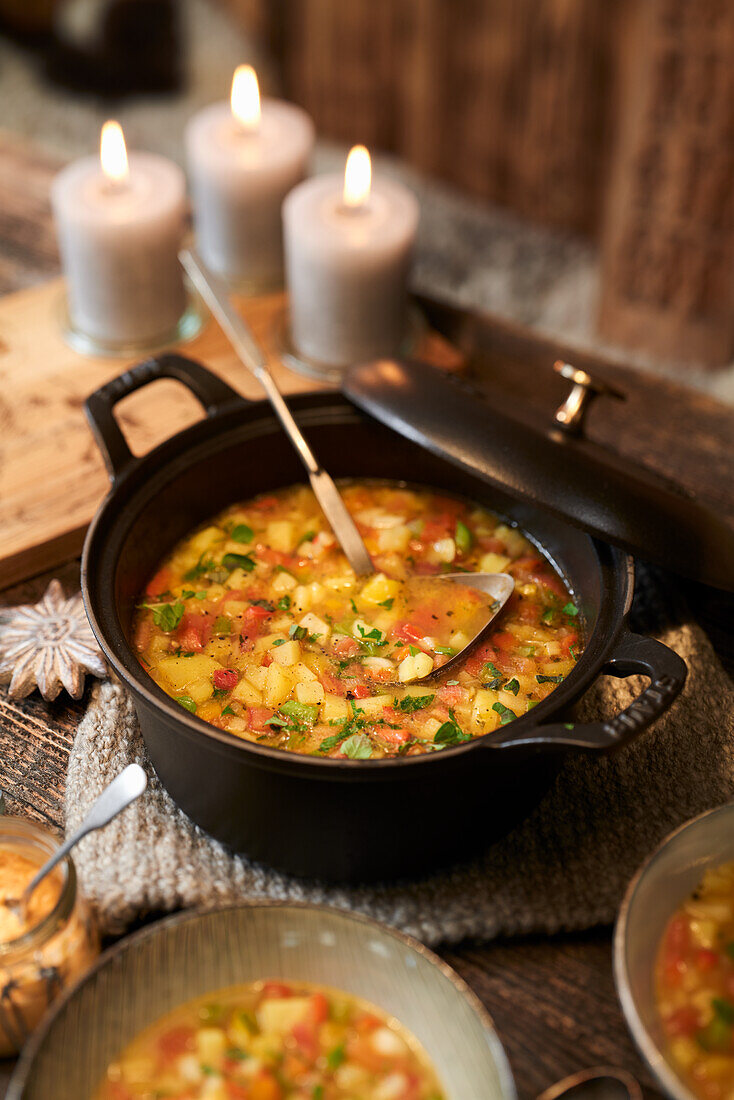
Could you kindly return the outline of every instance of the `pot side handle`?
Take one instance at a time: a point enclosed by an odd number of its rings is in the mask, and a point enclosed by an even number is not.
[[[209,417],[225,409],[244,404],[246,400],[220,378],[195,361],[174,353],[167,353],[141,362],[97,390],[88,397],[83,408],[113,484],[137,460],[130,449],[114,414],[114,406],[128,395],[161,378],[170,378],[181,382],[198,400]]]
[[[512,722],[505,731],[499,732],[488,741],[489,747],[534,746],[564,750],[608,751],[630,742],[668,710],[682,689],[687,676],[687,667],[682,658],[666,645],[653,638],[625,632],[618,641],[612,655],[600,672],[620,677],[639,674],[650,676],[650,683],[633,702],[616,716],[605,721],[590,723],[553,723],[528,731],[519,731],[513,737]]]

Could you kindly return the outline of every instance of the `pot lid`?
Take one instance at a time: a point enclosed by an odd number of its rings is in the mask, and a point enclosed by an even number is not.
[[[721,516],[652,470],[626,460],[579,434],[588,400],[606,388],[596,384],[587,374],[563,362],[555,368],[573,383],[571,394],[550,424],[530,406],[522,410],[499,394],[487,395],[452,375],[423,363],[406,360],[381,360],[349,368],[342,383],[343,392],[354,404],[397,432],[517,498],[559,515],[592,535],[682,575],[719,588],[734,590],[734,530]]]

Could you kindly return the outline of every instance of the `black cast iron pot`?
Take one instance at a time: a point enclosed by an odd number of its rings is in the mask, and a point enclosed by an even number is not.
[[[608,750],[631,740],[668,708],[686,680],[685,662],[658,641],[631,634],[624,625],[634,589],[631,558],[538,510],[519,503],[375,423],[336,393],[314,393],[291,398],[289,404],[324,465],[336,477],[406,480],[470,498],[518,523],[539,543],[566,579],[581,608],[587,645],[572,674],[538,707],[494,733],[440,753],[369,762],[310,757],[275,750],[236,738],[190,715],[147,676],[128,641],[135,601],[162,559],[180,538],[233,502],[304,480],[300,464],[266,402],[248,402],[202,366],[174,354],[140,364],[91,395],[86,412],[108,467],[113,486],[89,529],[83,553],[82,586],[90,623],[111,666],[132,693],[149,755],[157,774],[178,805],[211,835],[249,856],[295,873],[344,881],[364,881],[414,875],[468,855],[510,829],[543,795],[565,752]],[[117,401],[160,377],[177,378],[199,399],[208,416],[139,459],[131,454],[112,412]],[[624,712],[605,722],[574,726],[562,720],[571,705],[602,671],[623,677],[638,672],[650,677],[651,683]]]

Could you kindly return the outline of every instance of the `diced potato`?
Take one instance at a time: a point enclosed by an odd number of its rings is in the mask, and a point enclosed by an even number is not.
[[[225,606],[226,613],[231,618],[235,618],[243,615],[250,605],[247,601],[233,600],[227,600]]]
[[[301,648],[300,643],[294,639],[287,641],[281,645],[272,647],[271,651],[274,662],[284,667],[288,667],[298,663],[301,653]]]
[[[379,531],[377,539],[378,548],[382,553],[391,552],[403,552],[407,549],[411,536],[411,532],[407,526],[401,525],[393,528]]]
[[[539,644],[541,644],[546,655],[550,657],[560,656],[562,652],[561,644],[557,641],[553,640],[554,641],[545,641]]]
[[[196,1040],[197,1050],[201,1061],[207,1065],[217,1067],[221,1061],[227,1046],[227,1038],[225,1033],[221,1028],[203,1027],[196,1032]]]
[[[222,533],[221,529],[215,526],[209,526],[200,531],[190,539],[187,548],[196,559],[214,544],[222,538]]]
[[[264,690],[267,673],[267,668],[261,665],[253,665],[246,668],[244,676],[249,683],[259,691]]]
[[[307,630],[309,634],[317,635],[320,642],[325,642],[329,637],[331,633],[331,626],[312,612],[308,612],[299,620],[299,625]]]
[[[311,683],[317,679],[316,674],[308,666],[301,662],[300,662],[294,666],[291,671],[296,680],[301,683]]]
[[[208,656],[212,657],[216,660],[225,664],[232,652],[232,640],[229,636],[221,638],[214,638],[209,641],[204,648],[203,653]]]
[[[174,689],[181,691],[198,680],[210,678],[215,670],[222,667],[220,663],[212,657],[202,654],[196,654],[189,657],[182,657],[174,656],[163,658],[157,666],[160,673]]]
[[[405,1055],[408,1049],[403,1039],[393,1030],[385,1026],[382,1026],[375,1029],[370,1036],[370,1043],[373,1049],[380,1055],[388,1057],[400,1057]]]
[[[373,576],[365,585],[359,595],[359,598],[369,604],[376,605],[396,596],[400,589],[400,583],[389,578],[383,573],[378,573]]]
[[[450,647],[457,651],[457,652],[466,647],[471,639],[469,637],[465,632],[460,630],[455,632],[450,636],[449,643]]]
[[[475,696],[471,714],[471,723],[474,730],[478,732],[490,732],[498,727],[500,723],[500,715],[493,708],[498,699],[498,693],[489,689],[479,689]]]
[[[408,689],[403,693],[405,697],[418,698],[428,695],[434,695],[436,691],[435,687],[430,687],[417,685]]]
[[[353,571],[335,576],[331,576],[324,578],[323,583],[326,588],[337,591],[351,591],[356,585],[356,576]]]
[[[424,740],[433,741],[436,733],[443,723],[434,718],[429,718],[423,723],[422,727],[418,727],[415,734],[419,739]]]
[[[211,698],[214,689],[211,679],[201,678],[188,685],[186,690],[188,695],[193,699],[195,703],[200,704]]]
[[[498,701],[504,706],[508,708],[517,714],[520,711],[521,707],[516,696],[512,693],[505,690],[500,690],[498,693]]]
[[[338,696],[326,694],[321,707],[321,718],[322,722],[340,721],[344,720],[351,711],[346,700]]]
[[[272,648],[274,642],[279,640],[284,642],[288,640],[283,631],[274,632],[256,639],[253,648],[253,653],[257,655],[262,653]]]
[[[377,716],[381,714],[383,708],[392,704],[393,696],[386,694],[357,700],[355,704],[357,708],[362,710],[366,716]]]
[[[263,1032],[268,1032],[280,1036],[289,1034],[295,1025],[307,1018],[310,1012],[312,1003],[309,997],[294,996],[285,998],[268,998],[263,1000],[258,1008],[257,1013],[258,1024]]]
[[[121,1064],[122,1074],[123,1079],[126,1084],[134,1087],[144,1085],[155,1076],[156,1066],[155,1059],[151,1056],[141,1055],[125,1057]]]
[[[289,573],[284,571],[280,571],[272,578],[271,587],[274,593],[283,594],[290,592],[296,587],[297,583],[296,579]]]
[[[292,596],[292,607],[295,613],[300,614],[309,610],[312,604],[312,594],[310,590],[310,586],[302,585],[298,585],[293,589]]]
[[[371,1094],[371,1100],[400,1100],[406,1093],[410,1086],[410,1081],[406,1074],[401,1071],[394,1071],[381,1078],[380,1082],[376,1086]]]
[[[293,549],[295,541],[294,526],[292,522],[287,520],[271,521],[267,527],[264,541],[274,550],[282,552],[289,552]]]
[[[247,575],[244,569],[238,567],[230,574],[226,584],[227,589],[231,590],[240,589],[243,587],[247,579]],[[238,552],[242,554],[242,548],[240,545]]]
[[[360,1066],[352,1062],[346,1062],[339,1066],[334,1073],[334,1081],[338,1088],[347,1095],[360,1091],[363,1095],[365,1086],[369,1086],[370,1076],[367,1070]]]
[[[300,682],[296,684],[295,691],[296,700],[300,703],[314,705],[320,705],[323,701],[325,696],[325,692],[323,687],[319,681],[314,679],[312,682]]]
[[[479,571],[483,572],[494,573],[504,572],[510,563],[510,558],[506,556],[493,552],[488,552],[483,555],[479,563]]]
[[[524,537],[517,529],[511,528],[503,524],[499,524],[495,529],[493,533],[495,537],[501,540],[505,545],[510,555],[515,556],[521,555],[527,547],[527,543]]]
[[[292,689],[292,680],[280,664],[274,662],[267,669],[266,681],[264,693],[264,702],[266,706],[276,708],[288,698]]]
[[[212,584],[207,589],[207,599],[211,601],[219,601],[225,594],[227,590],[223,584]]]
[[[398,667],[398,678],[402,683],[421,678],[429,673],[433,668],[434,663],[432,658],[424,653],[420,652],[415,655],[408,655],[400,663]]]
[[[232,698],[248,706],[257,706],[262,705],[262,691],[255,687],[246,679],[242,678],[232,691]],[[267,670],[262,670],[266,673]]]
[[[378,673],[387,671],[394,672],[396,667],[394,661],[381,657],[375,656],[373,657],[367,657],[362,660],[363,667],[370,673]]]
[[[433,545],[433,554],[430,556],[435,556],[436,560],[444,562],[452,562],[456,555],[456,546],[453,538],[445,538],[436,541]]]
[[[247,721],[245,719],[238,716],[230,716],[227,725],[227,730],[238,735],[245,734],[249,729]]]
[[[219,1077],[209,1076],[204,1083],[203,1087],[203,1091],[199,1094],[203,1100],[229,1100],[231,1093],[225,1084],[223,1078]]]
[[[179,1075],[187,1082],[195,1083],[199,1081],[203,1075],[201,1069],[201,1064],[198,1056],[193,1053],[189,1053],[182,1056],[178,1059],[176,1068]]]

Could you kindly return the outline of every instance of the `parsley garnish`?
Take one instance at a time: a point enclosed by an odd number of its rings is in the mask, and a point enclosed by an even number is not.
[[[554,675],[546,675],[538,674],[536,676],[536,680],[539,684],[548,683],[552,683],[557,684],[562,682],[563,678],[562,674]]]
[[[349,602],[354,613],[358,615],[358,609],[355,602],[353,598],[350,598]]]
[[[185,609],[184,604],[180,602],[172,604],[163,604],[157,605],[151,608],[155,625],[165,632],[171,632],[177,628],[183,616]]]
[[[222,566],[227,570],[231,571],[237,568],[241,568],[246,571],[252,571],[255,567],[255,560],[251,555],[247,554],[227,553],[222,557]]]
[[[304,639],[307,634],[307,629],[294,623],[290,625],[288,633],[291,639],[300,640]]]
[[[573,602],[569,602],[562,608],[562,612],[567,615],[571,617],[575,617],[579,614],[578,609]]]
[[[348,737],[342,744],[342,753],[352,759],[366,759],[371,757],[372,753],[372,746],[369,739],[365,733],[355,733]]]
[[[378,607],[379,606],[388,610],[392,609],[394,602],[394,597],[390,597],[383,601],[378,603]]]
[[[471,740],[471,735],[463,731],[457,722],[454,711],[450,708],[449,712],[450,718],[439,727],[434,737],[434,743],[450,745],[458,744]]]
[[[407,695],[400,700],[395,699],[393,704],[395,708],[406,714],[411,713],[429,706],[435,698],[435,694],[430,694],[421,696]]]
[[[434,652],[440,654],[451,656],[455,655],[456,651],[454,648],[446,646],[438,645],[434,647]]]
[[[516,718],[517,714],[510,709],[499,702],[495,702],[492,709],[500,715],[500,724],[504,725]]]
[[[482,679],[484,687],[493,690],[498,690],[504,681],[504,676],[492,662],[489,661],[484,664],[480,675]],[[484,682],[484,677],[488,678],[487,682]]]
[[[277,606],[279,610],[286,611],[290,609],[291,605],[291,597],[285,594],[278,602]]]
[[[546,624],[551,622],[555,613],[555,608],[547,608],[543,613],[541,617],[541,622],[546,623]]]
[[[272,643],[272,647],[281,646],[285,644],[285,639],[279,638],[281,639],[277,639]]]
[[[237,524],[232,530],[230,534],[231,541],[242,543],[247,543],[252,541],[254,534],[253,530],[246,524]]]
[[[504,686],[506,691],[513,694],[517,696],[520,687],[519,682],[515,677]]]
[[[229,704],[228,704],[222,709],[221,714],[224,715],[235,715],[235,712]]]
[[[346,1054],[344,1045],[343,1044],[332,1049],[327,1056],[327,1065],[330,1070],[336,1070],[343,1062],[345,1060]]]
[[[193,567],[184,574],[184,580],[189,581],[194,581],[214,567],[214,561],[210,558],[205,560],[205,551],[199,558],[195,566]]]

